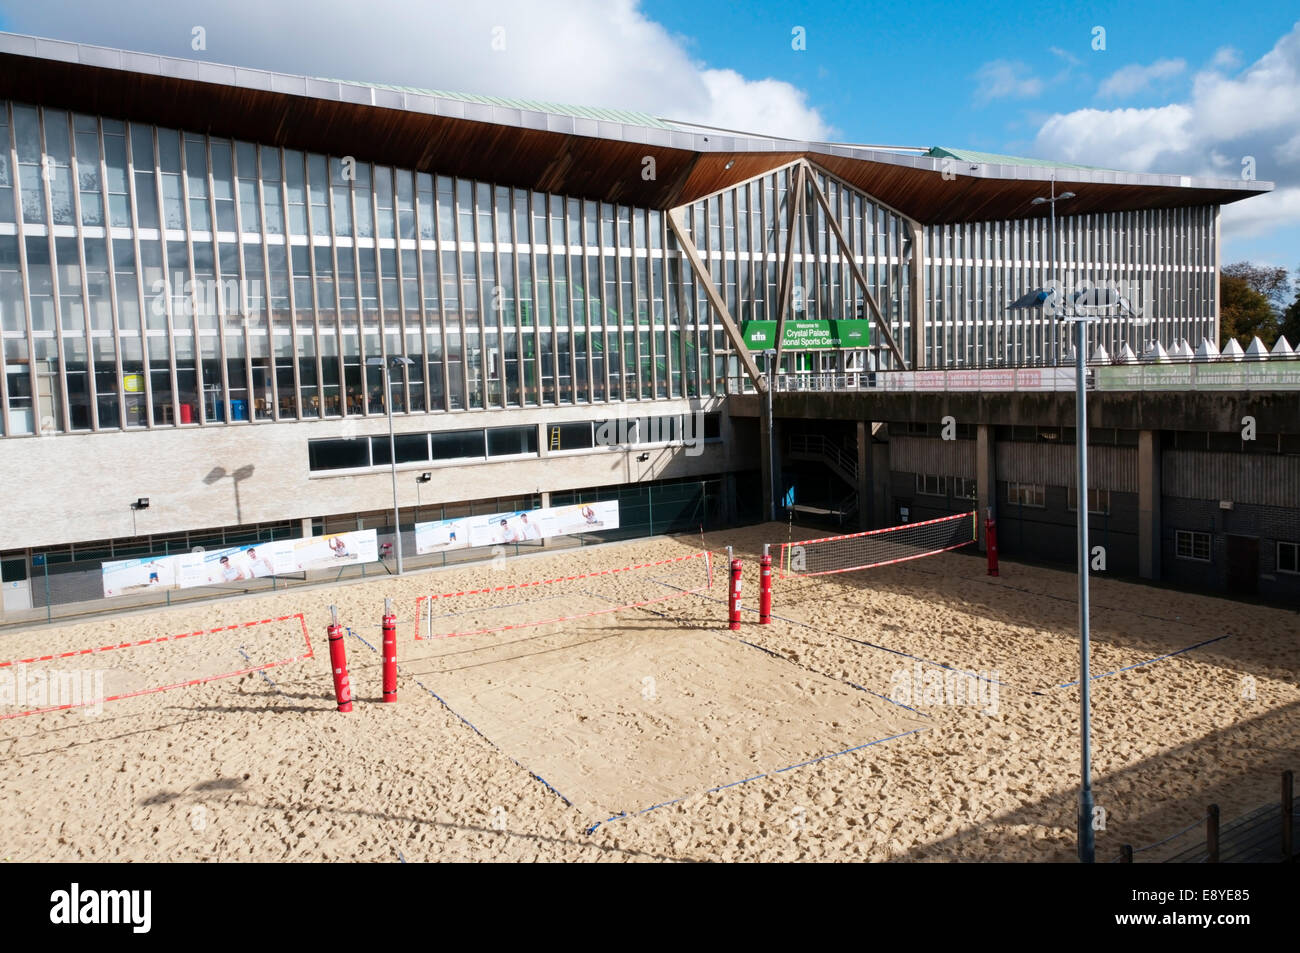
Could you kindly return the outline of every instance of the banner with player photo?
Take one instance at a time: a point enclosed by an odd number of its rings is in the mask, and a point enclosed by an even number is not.
[[[109,597],[155,589],[182,589],[244,581],[271,576],[326,569],[351,563],[373,562],[379,560],[376,530],[371,529],[327,536],[282,540],[158,557],[152,557],[104,563],[101,568],[104,596]]]
[[[522,543],[560,536],[619,528],[619,501],[611,500],[552,508],[516,511],[415,524],[417,553],[424,554],[460,549]]]
[[[151,590],[166,590],[179,588],[176,572],[179,557],[151,556],[103,563],[101,569],[104,598]]]

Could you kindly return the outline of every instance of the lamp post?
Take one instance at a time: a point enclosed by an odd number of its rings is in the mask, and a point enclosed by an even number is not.
[[[1075,326],[1076,465],[1077,527],[1078,622],[1080,641],[1080,783],[1077,824],[1078,859],[1082,863],[1093,863],[1095,859],[1095,841],[1093,827],[1094,800],[1092,788],[1090,733],[1090,625],[1089,567],[1090,559],[1088,511],[1086,374],[1085,357],[1085,324],[1096,318],[1068,314],[1067,297],[1062,292],[1059,296],[1061,314],[1054,313],[1057,305],[1053,301],[1053,365],[1057,364],[1057,321],[1072,322]],[[1054,221],[1055,203],[1073,198],[1075,193],[1055,194],[1053,178],[1051,198],[1034,198],[1033,204],[1050,203],[1052,212],[1052,280],[1055,281],[1055,236]]]
[[[397,575],[403,575],[403,561],[399,505],[398,500],[395,441],[392,411],[392,393],[390,375],[391,369],[412,364],[412,360],[403,356],[390,356],[387,362],[378,357],[368,358],[366,362],[368,366],[380,367],[384,382],[384,401],[388,423],[390,446],[390,465],[392,484]]]
[[[1031,204],[1038,205],[1046,203],[1050,206],[1049,248],[1050,270],[1051,280],[1056,280],[1055,206],[1057,202],[1066,201],[1075,197],[1075,193],[1067,191],[1058,196],[1055,192],[1054,175],[1051,181],[1051,197],[1036,197]],[[1052,365],[1056,366],[1059,362],[1059,344],[1055,321],[1052,325]]]

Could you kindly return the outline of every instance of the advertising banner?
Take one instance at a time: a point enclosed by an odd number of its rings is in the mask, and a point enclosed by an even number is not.
[[[167,556],[152,557],[104,563],[101,568],[104,597],[110,597],[153,589],[181,589],[251,580],[256,578],[332,568],[346,564],[378,561],[377,532],[372,529],[334,535],[268,542]]]
[[[366,563],[379,560],[376,529],[290,540],[284,555],[288,568],[280,571],[296,572],[329,569],[351,563]]]
[[[513,544],[566,535],[619,528],[619,501],[613,500],[559,507],[509,512],[416,524],[416,552],[423,554],[459,549]]]
[[[104,598],[150,590],[165,590],[179,588],[176,572],[179,557],[153,556],[103,563],[101,569]]]

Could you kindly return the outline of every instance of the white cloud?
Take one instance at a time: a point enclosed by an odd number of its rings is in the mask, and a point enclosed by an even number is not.
[[[1224,239],[1248,238],[1265,234],[1279,228],[1294,227],[1300,223],[1300,187],[1289,187],[1279,189],[1273,193],[1223,207],[1221,224]]]
[[[659,116],[795,138],[828,139],[834,132],[797,86],[769,78],[749,79],[731,70],[711,68],[688,53],[688,40],[670,33],[643,12],[639,0],[570,0],[561,4],[506,0],[468,4],[409,0],[316,0],[309,6],[250,0],[177,0],[162,6],[151,0],[121,0],[100,4],[53,0],[7,10],[9,30],[84,42],[308,75],[642,111]],[[206,51],[191,50],[192,31],[197,24],[206,30]]]
[[[1158,59],[1148,66],[1132,64],[1118,70],[1102,82],[1098,90],[1098,95],[1109,98],[1121,98],[1131,96],[1146,89],[1157,81],[1171,78],[1180,74],[1186,69],[1186,62],[1182,59]]]
[[[1242,157],[1256,158],[1256,178],[1300,186],[1300,168],[1293,160],[1300,141],[1300,27],[1299,23],[1266,54],[1234,78],[1209,69],[1196,74],[1189,100],[1153,108],[1085,109],[1051,116],[1042,124],[1035,141],[1035,153],[1085,164],[1196,175],[1240,176]]]
[[[1244,173],[1243,159],[1253,159],[1255,178],[1276,183],[1275,191],[1225,206],[1222,221],[1224,239],[1262,235],[1300,223],[1300,81],[1300,26],[1298,22],[1268,53],[1233,77],[1211,67],[1196,74],[1188,101],[1147,109],[1085,109],[1051,116],[1040,126],[1032,153],[1084,164],[1136,171],[1151,171],[1236,179]],[[1223,67],[1229,59],[1221,50],[1214,62]]]
[[[997,99],[1012,98],[1024,99],[1036,97],[1042,93],[1044,86],[1043,81],[1033,75],[1029,67],[1025,63],[1002,60],[995,60],[983,64],[975,74],[977,85],[974,96],[977,103],[983,105]]]
[[[1229,70],[1235,69],[1240,65],[1241,61],[1240,51],[1230,46],[1225,46],[1217,49],[1211,62],[1212,67],[1220,69]]]

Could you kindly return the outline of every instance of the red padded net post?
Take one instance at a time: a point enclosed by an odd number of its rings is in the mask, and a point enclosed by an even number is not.
[[[382,701],[387,703],[397,701],[397,673],[396,656],[397,652],[396,617],[392,610],[392,599],[385,599],[385,613],[382,620]]]
[[[986,522],[986,545],[988,566],[987,575],[995,577],[999,576],[996,521],[992,516],[990,510]]]
[[[338,621],[337,608],[330,606],[332,621],[327,630],[331,665],[338,708],[339,712],[352,712],[352,698],[346,659],[346,652],[343,640],[343,630]]]
[[[734,631],[740,629],[741,609],[740,599],[742,580],[742,564],[740,559],[732,558],[730,564],[729,611],[729,629]]]

